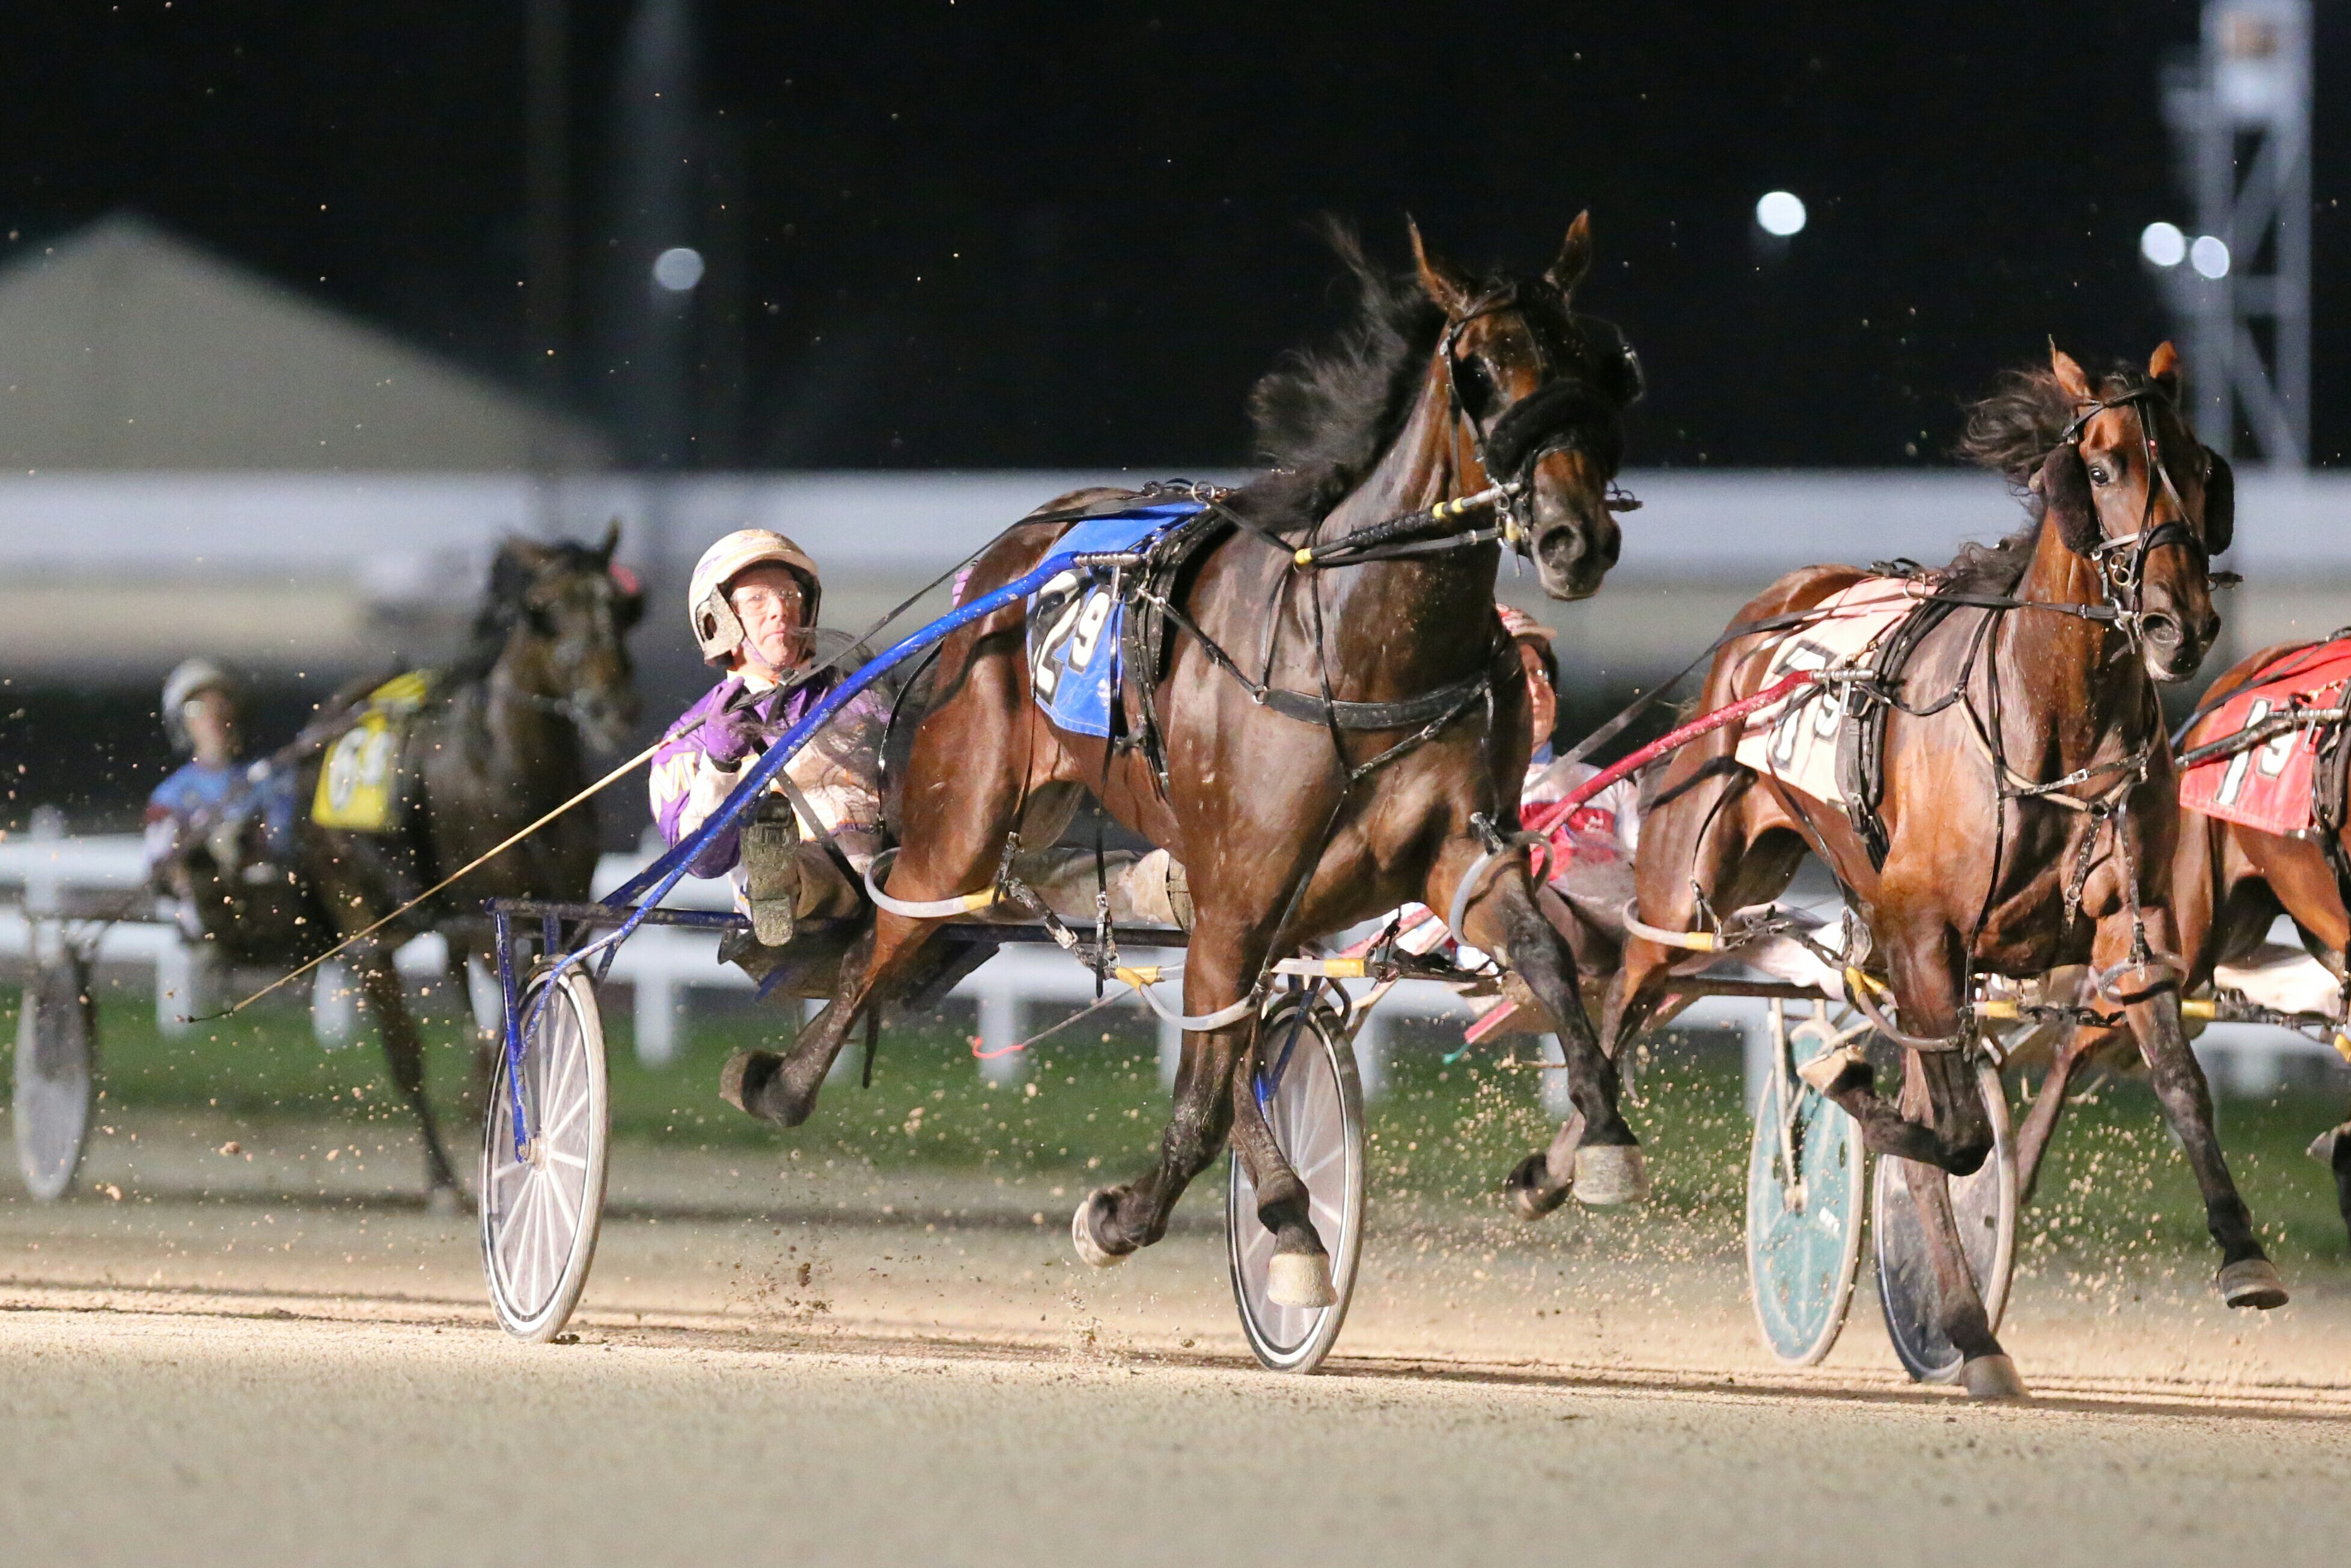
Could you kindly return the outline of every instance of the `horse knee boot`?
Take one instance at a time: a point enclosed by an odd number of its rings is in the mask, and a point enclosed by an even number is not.
[[[792,804],[777,795],[763,796],[741,833],[741,859],[745,873],[746,896],[754,935],[765,946],[780,946],[789,943],[795,935],[800,878],[799,860],[799,830]]]

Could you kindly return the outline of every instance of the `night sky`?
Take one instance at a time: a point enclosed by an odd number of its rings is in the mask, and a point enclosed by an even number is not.
[[[2166,326],[2135,239],[2151,218],[2188,219],[2158,108],[2158,66],[2196,32],[2185,4],[1441,6],[829,5],[710,0],[695,14],[697,87],[671,103],[690,128],[688,242],[711,257],[695,308],[690,439],[671,450],[643,427],[629,328],[648,295],[634,260],[619,98],[631,5],[580,0],[570,10],[570,299],[560,340],[563,395],[636,459],[711,466],[1133,465],[1152,469],[1246,462],[1245,391],[1279,353],[1332,323],[1332,263],[1306,227],[1323,210],[1358,218],[1380,252],[1401,261],[1405,212],[1463,261],[1541,263],[1580,206],[1593,210],[1602,260],[1580,300],[1626,328],[1651,374],[1633,459],[1646,465],[1895,465],[1947,461],[1959,402],[2053,335],[2085,360],[2145,356]],[[11,8],[12,46],[0,59],[0,196],[14,250],[123,206],[517,385],[527,383],[524,0],[464,5],[37,1]],[[2332,285],[2351,246],[2338,202],[2351,175],[2345,104],[2323,90],[2351,35],[2339,7],[2320,7],[2315,451],[2332,462],[2351,445],[2351,319]],[[1783,185],[1807,201],[1813,223],[1781,256],[1761,255],[1750,214],[1758,194]]]

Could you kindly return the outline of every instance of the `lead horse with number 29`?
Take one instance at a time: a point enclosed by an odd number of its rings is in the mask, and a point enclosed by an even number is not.
[[[969,899],[1005,881],[1008,841],[1091,789],[1115,817],[1183,862],[1196,913],[1184,981],[1186,1038],[1174,1108],[1155,1166],[1138,1181],[1090,1193],[1073,1216],[1072,1239],[1087,1262],[1105,1267],[1161,1239],[1178,1197],[1232,1136],[1274,1240],[1273,1298],[1314,1307],[1333,1300],[1329,1258],[1299,1180],[1245,1083],[1273,961],[1307,942],[1413,900],[1454,913],[1466,938],[1499,958],[1562,1026],[1573,1095],[1588,1130],[1578,1186],[1586,1202],[1629,1202],[1645,1187],[1636,1139],[1617,1111],[1617,1075],[1588,1023],[1567,945],[1538,909],[1524,855],[1510,852],[1528,745],[1519,661],[1492,609],[1493,580],[1506,543],[1531,556],[1545,591],[1565,601],[1594,592],[1619,549],[1611,485],[1621,458],[1623,411],[1640,392],[1638,365],[1614,328],[1571,308],[1592,250],[1582,216],[1542,276],[1473,277],[1415,242],[1416,278],[1392,282],[1340,238],[1365,299],[1353,335],[1329,355],[1299,358],[1259,386],[1254,407],[1278,471],[1245,490],[1208,496],[1196,547],[1163,583],[1141,568],[1128,611],[1165,616],[1165,654],[1115,682],[1113,735],[1095,737],[1053,724],[1035,703],[1024,605],[1015,601],[946,639],[895,798],[902,841],[874,929],[848,955],[835,995],[785,1054],[751,1052],[730,1066],[726,1092],[747,1110],[788,1125],[802,1121],[852,1028],[915,967],[935,920],[892,907]],[[1055,502],[1058,517],[1012,528],[978,559],[961,601],[1019,579],[1052,550],[1090,496]]]

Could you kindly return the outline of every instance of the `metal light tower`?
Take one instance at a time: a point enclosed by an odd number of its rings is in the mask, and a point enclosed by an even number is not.
[[[2142,238],[2142,253],[2164,273],[2168,298],[2190,341],[2199,430],[2215,448],[2230,453],[2243,432],[2271,465],[2299,468],[2306,465],[2309,447],[2313,30],[2311,0],[2206,0],[2198,55],[2166,73],[2165,110],[2197,212],[2192,241],[2169,224],[2152,225]]]

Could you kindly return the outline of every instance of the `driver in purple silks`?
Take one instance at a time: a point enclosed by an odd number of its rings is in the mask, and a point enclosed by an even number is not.
[[[692,576],[688,612],[704,662],[726,672],[725,678],[681,716],[653,759],[649,786],[654,821],[672,847],[692,836],[737,786],[755,759],[834,690],[848,672],[831,668],[792,686],[791,679],[810,663],[822,583],[814,560],[789,539],[768,529],[746,529],[726,536],[705,552]],[[707,843],[688,868],[697,877],[729,877],[760,945],[773,948],[791,942],[799,922],[855,915],[865,906],[859,880],[883,845],[878,755],[887,723],[887,700],[877,688],[852,699],[786,766],[769,796]],[[1103,857],[1114,919],[1128,925],[1188,926],[1191,911],[1180,868],[1161,850],[1142,854],[1113,851]],[[1013,869],[1062,918],[1091,924],[1094,920],[1095,861],[1089,849],[1048,849],[1022,853]],[[801,821],[783,781],[796,788],[817,821]],[[820,841],[829,834],[847,870]]]

